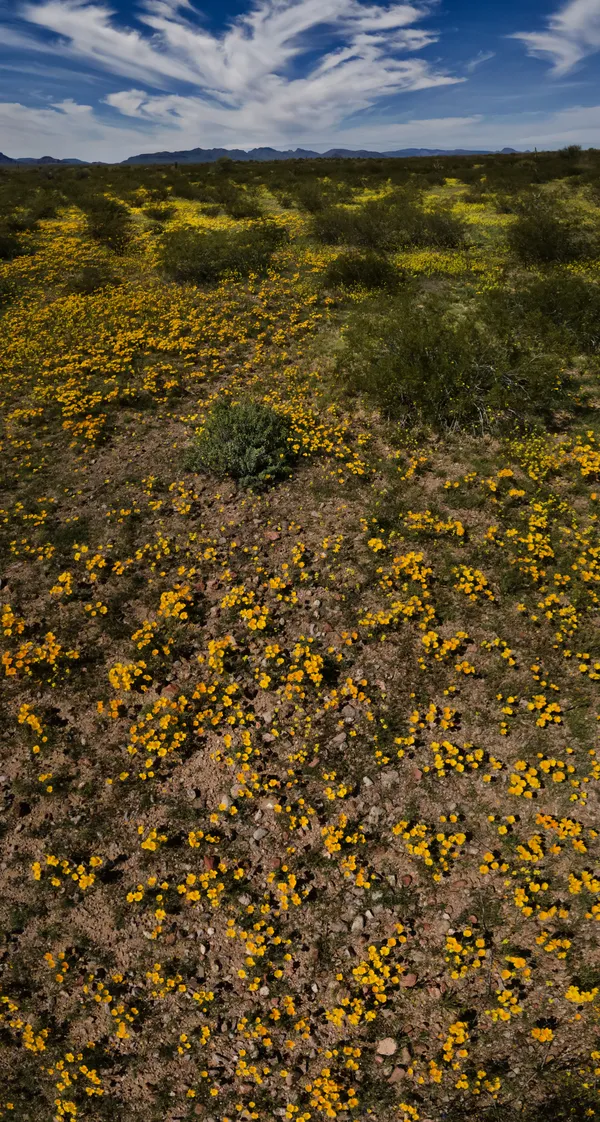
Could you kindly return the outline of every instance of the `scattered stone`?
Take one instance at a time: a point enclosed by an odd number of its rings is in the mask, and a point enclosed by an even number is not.
[[[397,1050],[397,1043],[394,1038],[388,1037],[378,1042],[377,1049],[377,1055],[388,1056],[394,1055]]]

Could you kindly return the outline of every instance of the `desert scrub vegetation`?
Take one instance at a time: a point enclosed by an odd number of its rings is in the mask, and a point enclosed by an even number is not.
[[[123,254],[132,237],[132,224],[131,213],[128,206],[116,199],[103,195],[91,195],[84,199],[81,204],[87,219],[87,229],[91,237],[117,254]]]
[[[174,217],[176,213],[176,207],[161,202],[147,205],[142,209],[145,216],[154,221],[163,223],[168,221]]]
[[[600,448],[597,317],[600,258],[593,249],[600,155],[575,152],[404,160],[308,160],[192,166],[0,169],[0,226],[25,252],[4,254],[0,274],[0,1118],[28,1122],[231,1122],[235,1119],[360,1122],[600,1122],[599,542]],[[533,193],[569,238],[569,254],[549,259],[518,248]],[[265,217],[232,214],[239,200],[258,200]]]
[[[401,271],[382,255],[369,251],[362,253],[354,251],[339,254],[327,267],[324,274],[324,283],[330,287],[378,289],[392,290],[397,288],[402,278]]]
[[[518,257],[527,264],[542,264],[573,261],[588,258],[597,258],[600,254],[600,237],[597,220],[592,215],[585,222],[562,200],[535,191],[522,198],[517,205],[517,219],[509,228],[508,237],[509,245]]]
[[[172,279],[180,282],[203,283],[214,281],[227,274],[242,276],[263,272],[268,266],[275,251],[285,240],[285,230],[270,221],[251,227],[230,231],[215,230],[201,231],[192,227],[178,227],[165,232],[159,248],[159,262],[165,273]]]
[[[4,231],[0,230],[0,260],[9,261],[24,253],[24,249],[20,240],[12,231],[4,229]]]
[[[545,425],[568,400],[569,380],[555,355],[536,352],[513,334],[500,337],[492,333],[490,323],[481,321],[475,308],[453,321],[450,310],[439,299],[416,297],[407,292],[386,305],[360,308],[349,320],[344,333],[344,349],[337,364],[340,382],[372,399],[382,412],[405,427],[417,423],[429,425],[438,430],[470,429],[482,432],[519,422]]]
[[[330,206],[316,213],[313,222],[313,229],[316,237],[326,245],[352,245],[380,251],[388,251],[426,246],[442,248],[455,248],[462,245],[465,239],[464,223],[446,207],[436,207],[430,210],[424,210],[418,194],[410,190],[397,190],[382,198],[370,200],[358,207]]]
[[[210,412],[201,433],[187,451],[187,466],[192,470],[201,470],[236,479],[242,486],[261,489],[289,474],[292,455],[289,424],[286,418],[279,415],[270,407],[259,402],[245,401],[234,403],[219,400]]]
[[[555,270],[540,276],[529,277],[524,284],[522,277],[513,285],[496,287],[486,294],[486,316],[494,323],[495,330],[506,333],[517,330],[530,339],[537,338],[546,341],[554,339],[557,349],[568,348],[592,354],[597,352],[600,341],[600,286],[597,280],[563,270]]]

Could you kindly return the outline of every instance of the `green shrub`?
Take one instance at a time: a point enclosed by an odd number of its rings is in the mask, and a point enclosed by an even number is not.
[[[569,210],[565,204],[537,193],[518,203],[518,218],[508,229],[507,236],[509,246],[519,259],[527,264],[542,264],[574,260],[597,256],[600,250],[600,239],[596,226],[584,222]]]
[[[84,266],[73,274],[69,281],[69,291],[76,294],[90,295],[116,283],[116,277],[108,265],[102,264],[92,264]]]
[[[560,276],[552,275],[535,281],[526,292],[524,300],[525,307],[531,317],[535,317],[546,327],[558,327],[564,331],[570,342],[585,351],[596,352],[600,347],[600,286],[581,277],[562,272]]]
[[[250,228],[239,230],[201,230],[191,227],[183,227],[168,231],[163,235],[159,251],[159,261],[162,268],[172,280],[200,284],[217,280],[227,274],[247,275],[265,271],[275,250],[286,238],[285,230],[273,223],[265,222]]]
[[[397,287],[400,279],[399,270],[392,265],[390,261],[372,251],[361,253],[355,251],[340,254],[337,258],[328,265],[324,275],[324,283],[330,287],[380,289],[392,290]]]
[[[437,248],[458,248],[465,243],[466,228],[464,223],[448,209],[441,207],[435,210],[427,212],[418,211],[413,226],[408,228],[409,240],[408,244],[413,247],[430,246]]]
[[[163,203],[169,199],[169,193],[167,185],[163,183],[146,187],[147,193],[150,198],[152,203]]]
[[[131,239],[133,227],[131,214],[128,207],[114,199],[104,196],[94,196],[82,202],[82,208],[86,212],[88,233],[97,241],[106,246],[119,255],[124,253]]]
[[[12,260],[18,256],[23,255],[26,251],[18,238],[12,233],[5,230],[0,230],[0,260],[8,261]]]
[[[224,211],[232,218],[236,220],[261,218],[262,209],[256,195],[252,192],[237,188],[229,183],[225,183],[218,190],[219,201]]]
[[[316,214],[312,226],[312,231],[315,237],[322,243],[328,245],[353,244],[355,227],[352,212],[341,207],[331,206]]]
[[[8,216],[5,221],[6,230],[12,233],[17,234],[31,232],[38,228],[37,218],[30,213],[21,211]]]
[[[330,205],[331,199],[330,193],[325,192],[321,184],[316,180],[310,180],[300,184],[295,193],[296,202],[299,208],[313,214],[319,213],[325,210]]]
[[[322,243],[333,245],[346,244],[381,251],[391,251],[419,246],[452,247],[460,246],[465,241],[465,227],[463,222],[448,210],[442,208],[432,211],[425,211],[418,203],[418,198],[413,191],[399,189],[390,196],[370,201],[359,208],[329,207],[313,218],[313,233]]]
[[[57,192],[50,192],[48,193],[40,193],[32,203],[30,209],[31,214],[38,220],[43,219],[51,219],[57,217],[58,210],[64,201],[63,197]]]
[[[477,322],[472,315],[453,324],[436,298],[418,303],[402,295],[384,307],[359,310],[353,316],[345,333],[345,349],[338,362],[338,375],[347,386],[370,397],[385,415],[407,426],[416,422],[442,429],[464,428],[482,431],[497,427],[506,421],[550,421],[554,411],[568,398],[568,380],[560,372],[558,360],[526,350],[510,339],[497,338],[487,325]]]
[[[17,288],[12,280],[6,277],[0,277],[0,307],[9,303],[17,296]]]
[[[487,298],[490,313],[496,323],[507,330],[518,323],[524,333],[537,338],[545,339],[560,336],[555,345],[560,347],[563,342],[584,352],[597,352],[600,347],[600,285],[564,271],[536,278],[525,286],[512,291],[506,287],[492,291]]]
[[[221,204],[217,203],[203,204],[202,214],[209,217],[216,217],[222,213],[222,208]]]
[[[145,207],[143,210],[144,215],[150,219],[157,222],[165,222],[173,218],[176,212],[176,207],[163,204],[153,204]]]
[[[219,401],[213,409],[200,436],[188,452],[187,465],[191,470],[204,470],[220,476],[229,476],[239,481],[241,485],[258,489],[290,474],[292,455],[289,437],[290,427],[286,419],[267,406],[253,402],[232,403]]]

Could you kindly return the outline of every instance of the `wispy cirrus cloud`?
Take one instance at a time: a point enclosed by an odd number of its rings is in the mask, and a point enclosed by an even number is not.
[[[552,73],[559,77],[567,74],[582,60],[600,50],[600,0],[572,0],[548,18],[546,28],[540,31],[514,33],[511,37],[523,41],[529,55],[549,61],[552,65]]]
[[[465,70],[470,74],[474,72],[478,67],[496,57],[496,52],[490,50],[488,51],[479,51],[478,54],[468,61],[465,66]]]
[[[166,126],[226,144],[291,141],[295,137],[334,128],[344,120],[394,94],[452,84],[463,80],[432,65],[420,52],[438,39],[437,32],[418,26],[431,12],[433,3],[364,4],[357,0],[258,0],[250,10],[234,19],[222,33],[213,33],[203,25],[202,13],[186,0],[148,0],[136,13],[137,26],[123,26],[105,4],[75,0],[45,0],[27,3],[21,12],[30,33],[45,36],[45,50],[89,65],[109,76],[132,79],[135,87],[109,92],[104,103],[123,117],[134,118],[144,125]]]

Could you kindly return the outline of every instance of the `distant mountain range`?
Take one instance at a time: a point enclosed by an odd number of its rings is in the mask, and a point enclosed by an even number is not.
[[[74,158],[58,159],[50,156],[46,156],[39,158],[11,158],[0,152],[0,166],[19,165],[41,166],[48,165],[84,165],[88,162]]]
[[[292,150],[279,150],[269,147],[260,147],[249,150],[217,148],[208,149],[198,148],[183,151],[146,153],[130,157],[121,162],[126,165],[183,163],[190,164],[215,162],[221,159],[230,159],[236,161],[264,161],[327,158],[397,158],[494,154],[489,150],[409,148],[382,152],[365,150],[331,149],[323,153],[299,148]],[[59,159],[49,156],[38,158],[12,158],[0,153],[0,166],[84,165],[88,163],[104,161],[85,161],[74,158]],[[503,148],[500,154],[517,154],[513,148]]]
[[[452,150],[413,148],[381,152],[366,150],[352,150],[340,148],[331,149],[323,153],[299,148],[281,151],[270,147],[261,147],[249,150],[216,148],[210,149],[197,148],[183,151],[147,153],[131,157],[122,162],[126,164],[193,163],[210,163],[226,158],[238,161],[271,161],[278,160],[328,158],[397,158],[454,155],[469,155],[490,154],[486,151],[459,149]],[[505,148],[502,153],[513,154],[516,150]]]

